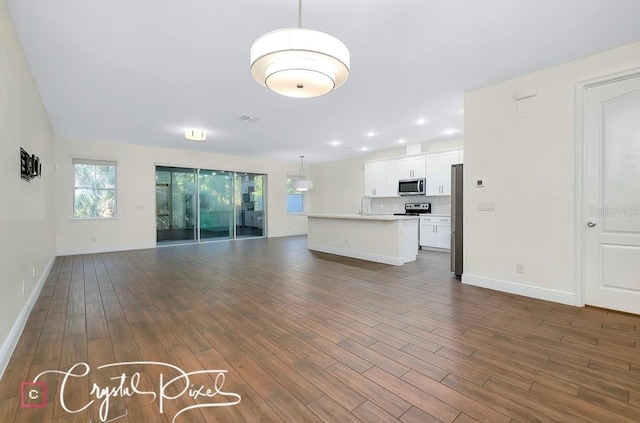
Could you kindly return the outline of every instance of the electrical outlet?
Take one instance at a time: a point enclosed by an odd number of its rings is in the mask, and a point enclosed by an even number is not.
[[[35,277],[36,277],[36,268],[35,264],[32,268],[32,276]]]
[[[26,294],[25,293],[25,281],[23,278],[22,283],[22,295]]]
[[[520,263],[519,262],[516,266],[517,273],[524,273],[524,265]]]
[[[94,242],[96,241],[96,235],[91,235],[90,238],[91,241]]]

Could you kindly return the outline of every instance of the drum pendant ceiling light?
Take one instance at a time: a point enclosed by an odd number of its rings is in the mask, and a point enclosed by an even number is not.
[[[250,54],[251,72],[257,82],[275,92],[288,97],[307,98],[321,96],[344,84],[348,77],[350,69],[350,53],[345,44],[331,35],[321,32],[302,28],[302,0],[299,1],[298,27],[281,29],[264,34],[255,41],[251,47]]]
[[[313,188],[313,182],[306,179],[303,164],[303,160],[305,156],[302,155],[300,156],[301,162],[299,173],[299,179],[295,181],[292,181],[292,187],[297,191],[307,191]]]

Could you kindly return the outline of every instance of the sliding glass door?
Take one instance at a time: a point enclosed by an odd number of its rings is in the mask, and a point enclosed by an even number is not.
[[[156,227],[158,244],[186,243],[265,236],[264,191],[266,175],[214,170],[156,166]]]
[[[196,173],[194,169],[156,167],[156,225],[158,242],[173,243],[196,242],[196,237],[196,183]]]
[[[264,195],[265,175],[246,173],[236,173],[235,184],[236,196],[235,200],[236,214],[236,238],[256,237],[260,237],[265,235]]]
[[[199,219],[200,241],[222,239],[229,239],[233,237],[233,172],[216,171],[208,170],[199,170],[199,195],[200,205],[199,209],[200,213]]]

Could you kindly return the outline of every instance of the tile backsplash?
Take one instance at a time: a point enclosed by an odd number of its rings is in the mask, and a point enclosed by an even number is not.
[[[405,203],[432,203],[432,214],[450,214],[451,210],[451,196],[409,196],[407,197],[372,198],[371,213],[382,214],[390,214],[400,212],[404,212],[404,207]]]

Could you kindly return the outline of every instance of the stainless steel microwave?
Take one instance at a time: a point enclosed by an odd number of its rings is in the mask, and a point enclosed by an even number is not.
[[[417,179],[407,179],[398,181],[398,195],[402,196],[425,195],[426,183],[426,178],[419,178]]]

